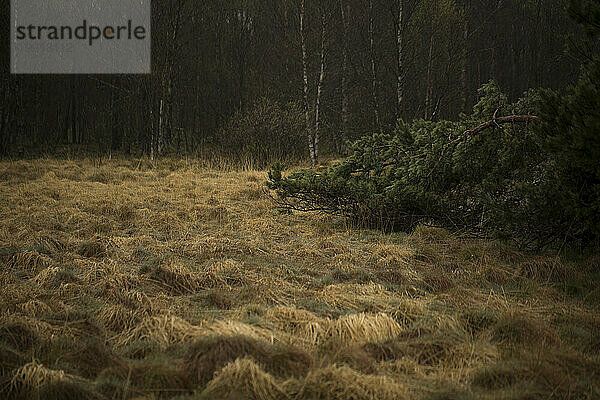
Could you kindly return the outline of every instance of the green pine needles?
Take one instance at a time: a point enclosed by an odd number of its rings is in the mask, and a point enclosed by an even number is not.
[[[600,66],[597,62],[589,67],[577,86],[564,95],[547,90],[530,90],[518,101],[511,104],[495,83],[491,82],[480,89],[480,99],[470,116],[463,115],[458,122],[445,121],[437,122],[418,120],[411,123],[400,121],[392,135],[380,134],[365,137],[350,145],[351,154],[347,159],[327,168],[304,170],[284,177],[282,165],[276,165],[269,174],[268,187],[276,192],[280,205],[288,210],[317,211],[343,216],[363,226],[392,231],[410,231],[420,224],[432,224],[461,232],[514,239],[524,248],[559,247],[568,244],[587,246],[597,243],[600,224],[600,87]]]

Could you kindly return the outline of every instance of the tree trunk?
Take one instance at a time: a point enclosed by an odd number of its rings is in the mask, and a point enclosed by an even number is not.
[[[348,138],[349,118],[348,77],[349,68],[348,65],[348,42],[349,20],[350,6],[344,4],[344,0],[340,0],[343,29],[343,38],[342,51],[343,55],[342,66],[342,80],[341,84],[342,98],[342,106],[341,110],[342,120],[342,129],[340,150],[343,151],[346,142]]]
[[[318,161],[316,152],[315,151],[315,144],[312,131],[312,124],[310,116],[310,111],[308,91],[308,65],[306,43],[304,24],[305,16],[305,0],[301,0],[300,17],[300,34],[302,55],[303,75],[303,96],[306,126],[306,132],[308,140],[309,150],[312,165],[316,166]]]
[[[397,98],[396,119],[399,120],[403,115],[404,84],[405,71],[404,70],[404,43],[403,39],[404,27],[404,0],[398,0],[398,15],[396,23],[396,38],[397,60]]]
[[[461,73],[460,77],[461,89],[461,105],[460,112],[467,112],[467,68],[468,46],[468,36],[469,36],[467,11],[465,7],[465,12],[463,30],[463,47],[461,61]]]
[[[324,13],[322,10],[321,19],[321,43],[320,66],[319,82],[318,83],[315,110],[315,123],[314,146],[315,158],[318,163],[319,151],[319,142],[321,126],[321,101],[323,89],[323,85],[325,76],[326,60],[326,50],[325,46],[326,42],[326,22]]]
[[[369,13],[369,30],[370,46],[370,50],[372,81],[372,98],[374,109],[375,120],[376,128],[378,132],[382,132],[378,107],[377,84],[377,73],[375,55],[375,49],[374,26],[374,0],[370,0]]]
[[[431,113],[433,90],[432,85],[433,87],[433,76],[432,78],[433,72],[432,70],[433,66],[433,32],[430,37],[429,54],[428,60],[427,83],[425,105],[425,114],[424,119],[428,121],[431,117]]]

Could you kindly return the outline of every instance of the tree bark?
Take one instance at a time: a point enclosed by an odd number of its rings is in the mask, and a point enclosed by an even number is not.
[[[305,0],[301,0],[300,11],[300,33],[302,57],[303,73],[303,95],[306,126],[306,131],[308,142],[310,156],[312,165],[316,166],[318,162],[315,150],[315,144],[312,131],[312,125],[310,115],[310,109],[308,91],[308,66],[305,31]]]
[[[374,0],[370,0],[369,13],[369,30],[370,48],[370,52],[372,80],[372,98],[374,109],[375,120],[376,128],[378,132],[382,132],[379,111],[378,106],[377,83],[377,72],[375,56],[375,50],[374,27]]]
[[[341,115],[342,113],[342,131],[340,149],[343,149],[348,138],[349,120],[348,76],[349,69],[348,64],[349,55],[348,54],[348,43],[349,21],[350,8],[349,5],[345,5],[344,0],[340,0],[341,13],[343,28],[343,38],[342,51],[343,55],[342,66],[342,80],[341,84],[342,98]]]
[[[432,72],[433,66],[433,32],[430,37],[429,54],[428,62],[427,79],[427,83],[425,105],[425,115],[424,119],[428,121],[431,117],[431,113],[433,90],[433,70]]]
[[[396,38],[397,60],[397,97],[396,120],[402,118],[403,112],[404,86],[404,79],[405,75],[404,66],[404,43],[403,39],[404,33],[404,0],[398,0],[398,10],[397,8],[398,15],[396,24]]]
[[[463,30],[463,47],[461,61],[461,73],[460,77],[461,89],[461,112],[466,112],[467,104],[467,70],[468,42],[469,31],[468,26],[468,21],[467,10],[465,6],[465,12]]]
[[[314,145],[315,158],[318,163],[319,151],[319,144],[321,125],[321,103],[326,65],[326,23],[324,11],[321,11],[321,42],[320,65],[320,70],[315,109],[315,122]]]

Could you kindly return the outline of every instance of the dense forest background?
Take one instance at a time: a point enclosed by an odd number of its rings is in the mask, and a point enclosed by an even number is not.
[[[311,146],[320,147],[322,153],[343,154],[345,141],[373,132],[392,132],[398,119],[452,120],[471,109],[478,99],[477,90],[493,78],[508,96],[515,99],[531,86],[562,89],[576,81],[581,66],[576,44],[583,34],[559,0],[259,0],[171,0],[153,2],[153,63],[151,75],[108,76],[10,76],[8,60],[3,61],[0,82],[0,155],[17,156],[86,152],[99,155],[115,154],[159,156],[169,154],[203,155],[217,153],[235,156],[250,154],[264,160],[284,157],[309,158],[306,130],[311,131]],[[1,30],[0,47],[3,54],[9,54],[8,23]],[[9,2],[2,2],[3,21],[9,21]]]

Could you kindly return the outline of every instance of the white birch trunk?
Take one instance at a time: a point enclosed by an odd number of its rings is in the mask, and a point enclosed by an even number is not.
[[[315,145],[313,137],[312,126],[310,115],[310,109],[308,91],[308,66],[306,42],[304,26],[305,14],[305,0],[301,0],[300,17],[300,34],[302,55],[303,75],[303,96],[305,112],[306,130],[308,140],[309,150],[312,165],[317,166],[317,160],[315,150]]]
[[[321,43],[320,66],[319,82],[318,82],[315,112],[315,122],[314,145],[314,149],[316,162],[318,162],[319,152],[319,143],[321,124],[321,102],[326,65],[326,50],[325,46],[326,36],[326,27],[325,14],[322,12],[321,19]]]

